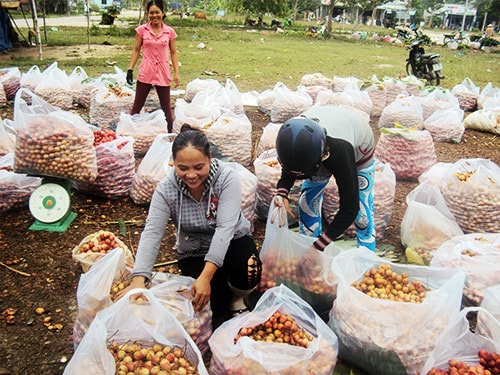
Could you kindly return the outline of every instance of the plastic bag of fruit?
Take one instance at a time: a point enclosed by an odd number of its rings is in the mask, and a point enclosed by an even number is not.
[[[390,375],[417,374],[427,359],[439,334],[443,331],[453,317],[459,312],[465,276],[462,270],[392,263],[381,258],[366,249],[360,248],[343,252],[334,259],[332,267],[338,281],[337,297],[331,310],[329,323],[339,340],[339,358],[355,365],[369,373]]]
[[[433,139],[431,134],[428,130],[407,129],[396,124],[394,128],[380,128],[380,136],[375,149],[375,157],[382,162],[390,164],[398,180],[418,180],[419,176],[437,162],[437,157]]]
[[[281,176],[281,167],[278,161],[276,149],[274,148],[269,150],[265,151],[256,158],[253,163],[255,174],[257,178],[256,201],[255,211],[258,218],[262,220],[267,220],[271,202],[273,198],[277,193],[277,184]],[[297,217],[297,204],[300,193],[302,181],[296,181],[293,186],[289,194],[290,207]],[[287,221],[290,225],[295,224],[296,220],[289,216]]]
[[[488,311],[479,307],[469,307],[463,309],[453,318],[437,340],[435,345],[420,373],[424,375],[444,375],[453,373],[460,374],[500,374],[500,322]]]
[[[12,167],[13,167],[14,155],[13,153],[8,153],[0,157],[0,213],[9,211],[14,208],[19,208],[26,204],[29,200],[31,193],[40,185],[41,179],[37,177],[30,176],[13,172]]]
[[[130,281],[131,275],[131,269],[126,266],[125,261],[125,254],[120,248],[116,248],[105,255],[90,268],[87,273],[81,274],[78,285],[76,296],[78,308],[78,312],[73,329],[73,341],[75,349],[79,345],[95,316],[98,312],[112,305],[114,297],[119,291],[127,287]]]
[[[97,313],[88,330],[64,371],[65,375],[80,375],[85,368],[85,373],[99,375],[113,375],[121,372],[139,374],[150,373],[153,368],[156,374],[163,370],[167,373],[208,375],[201,353],[187,332],[173,314],[166,309],[158,298],[148,289],[132,289],[113,305]],[[144,298],[136,299],[131,297],[140,292]]]
[[[116,248],[121,248],[125,255],[127,266],[133,268],[134,264],[134,257],[127,245],[111,232],[104,230],[99,230],[99,231],[88,235],[76,246],[72,249],[72,258],[81,265],[83,272],[87,272],[92,265],[102,258],[108,253]]]
[[[479,306],[484,296],[485,289],[491,286],[500,284],[500,233],[470,233],[461,236],[457,236],[444,242],[434,253],[430,264],[437,267],[456,268],[463,270],[466,276],[466,281],[463,293],[463,305],[468,306]]]
[[[61,110],[49,104],[27,89],[22,88],[18,90],[14,104],[13,120],[16,133],[15,168],[16,172],[38,175],[45,175],[64,178],[76,181],[94,181],[98,172],[96,152],[93,143],[94,139],[92,131],[84,120],[79,116],[71,112]],[[23,99],[23,95],[28,95],[32,98],[30,105]]]
[[[274,199],[271,204],[266,226],[266,233],[260,254],[263,265],[262,277],[259,289],[263,291],[283,283],[311,305],[316,312],[326,321],[336,294],[336,277],[331,271],[331,265],[335,256],[342,252],[341,248],[332,243],[322,252],[315,249],[312,245],[316,238],[301,234],[288,229],[286,214],[283,207],[274,207]]]
[[[251,229],[253,232],[254,226],[255,210],[256,198],[257,182],[257,178],[250,170],[239,163],[235,162],[228,162],[228,165],[237,171],[240,177],[242,194],[242,200],[241,209],[244,216],[251,224]]]
[[[480,232],[491,233],[500,233],[500,192],[500,166],[493,161],[488,159],[475,158],[458,160],[448,169],[443,177],[445,181],[442,186],[441,191],[451,212],[462,229],[464,233],[476,233]]]
[[[135,156],[144,156],[150,147],[157,135],[168,133],[168,125],[163,110],[159,109],[152,112],[145,112],[132,115],[122,112],[119,117],[119,121],[116,128],[116,134],[119,136],[126,136],[133,137],[135,141],[133,149]]]
[[[16,137],[14,127],[13,129],[13,124],[12,120],[6,119],[2,120],[0,116],[0,157],[6,154],[15,152],[15,141]]]
[[[173,133],[165,133],[167,134],[157,135],[152,144],[143,158],[138,167],[133,180],[130,192],[130,196],[136,205],[146,205],[150,203],[154,192],[160,180],[166,176],[168,166],[171,160],[171,151],[173,139],[176,135]]]
[[[500,321],[500,283],[493,286],[489,287],[484,290],[484,296],[481,302],[480,307],[484,308],[490,312],[494,315],[496,319]]]
[[[210,374],[228,374],[249,373],[263,375],[267,374],[278,375],[285,374],[289,375],[306,374],[328,375],[332,374],[337,361],[338,345],[337,337],[307,303],[286,286],[282,285],[270,289],[262,295],[252,312],[237,317],[223,323],[213,334],[209,341],[212,352],[212,358],[210,366]]]
[[[444,242],[456,236],[463,235],[463,232],[453,217],[446,204],[438,186],[430,182],[425,182],[420,184],[406,196],[407,207],[404,214],[401,224],[401,242],[406,248],[407,253],[412,250],[415,254],[416,258],[421,261],[416,264],[429,264],[432,257],[432,253]],[[406,255],[410,263],[415,263],[409,259],[408,254]]]
[[[208,341],[212,333],[212,312],[209,303],[200,311],[195,312],[192,303],[191,289],[195,280],[193,278],[177,275],[171,275],[166,281],[156,283],[151,287],[150,291],[163,305],[168,310],[172,313],[183,326],[186,331],[194,341],[205,359],[209,352],[209,346]]]
[[[94,143],[96,151],[98,170],[98,174],[95,180],[91,182],[77,182],[73,185],[80,191],[86,194],[109,199],[115,199],[129,196],[131,187],[135,174],[134,137],[124,136],[113,139],[103,139],[103,143],[98,144]],[[99,130],[94,130],[94,137],[101,133],[109,134],[112,130]]]

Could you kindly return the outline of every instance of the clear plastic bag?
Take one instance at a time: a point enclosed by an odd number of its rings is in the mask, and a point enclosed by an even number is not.
[[[131,251],[126,244],[110,231],[100,230],[90,234],[80,241],[78,245],[73,248],[72,253],[72,258],[81,265],[83,272],[87,272],[93,265],[104,257],[108,253],[112,251],[116,248],[120,248],[124,252],[126,265],[132,269],[134,265],[134,257]]]
[[[277,135],[283,123],[276,123],[270,122],[264,127],[258,143],[256,147],[256,151],[257,155],[261,155],[263,152],[274,149],[275,147]]]
[[[257,178],[256,203],[255,212],[257,217],[262,220],[267,220],[270,205],[273,198],[277,192],[277,184],[281,176],[281,167],[278,161],[276,149],[272,149],[262,153],[255,159],[253,163],[255,174]],[[301,181],[296,181],[289,194],[290,208],[297,218],[297,204],[301,189]],[[288,219],[289,224],[291,225],[297,222],[290,216]]]
[[[463,232],[453,217],[446,204],[438,186],[430,183],[421,183],[407,195],[406,199],[407,207],[401,223],[401,242],[406,248],[406,252],[411,251],[416,252],[421,259],[422,263],[429,264],[432,257],[432,253],[444,242],[456,236],[463,235]]]
[[[98,172],[96,151],[93,145],[94,139],[93,133],[88,124],[79,116],[71,112],[61,110],[51,105],[27,89],[22,88],[18,91],[14,105],[14,124],[16,132],[16,146],[14,167],[17,172],[58,177],[78,181],[88,182],[96,179]],[[31,96],[30,106],[23,98],[24,94]]]
[[[184,358],[180,362],[188,361],[190,365],[195,367],[199,375],[208,375],[201,353],[193,341],[173,314],[169,312],[153,294],[148,289],[132,289],[113,305],[97,313],[88,330],[64,371],[64,375],[80,375],[84,368],[86,373],[97,375],[112,375],[116,373],[117,365],[114,358],[109,349],[128,344],[134,344],[141,348],[151,348],[156,344],[160,345],[160,348],[169,347],[173,353],[176,348],[178,352],[177,358]],[[133,294],[142,293],[147,301],[136,301],[130,298]]]
[[[130,283],[131,273],[131,269],[125,265],[125,254],[121,248],[116,248],[105,255],[98,261],[85,273],[81,275],[78,284],[76,296],[78,308],[78,313],[73,328],[73,341],[75,349],[77,348],[97,313],[113,304],[113,297],[119,290],[123,290]]]
[[[491,233],[500,233],[500,182],[500,167],[489,159],[473,158],[471,159],[461,159],[455,162],[446,172],[441,190],[448,206],[464,233],[476,233],[480,232]]]
[[[40,178],[12,172],[14,157],[14,153],[8,153],[1,157],[0,158],[0,213],[8,211],[15,208],[21,207],[28,202],[32,192],[42,183]]]
[[[242,202],[241,209],[244,216],[251,224],[252,232],[254,226],[256,197],[257,183],[258,183],[257,178],[251,171],[242,165],[238,163],[234,162],[227,162],[229,166],[236,170],[240,177],[241,182],[242,198]]]
[[[431,133],[435,141],[442,142],[458,143],[460,142],[465,131],[465,127],[463,122],[464,116],[464,111],[458,107],[454,107],[449,109],[441,110],[436,111],[424,121],[425,129]]]
[[[407,97],[397,98],[383,109],[378,122],[378,128],[391,128],[398,124],[406,128],[417,129],[423,129],[424,125],[423,110],[418,97],[409,96]]]
[[[480,87],[476,86],[470,77],[466,77],[461,83],[456,85],[452,88],[452,92],[458,100],[460,108],[466,111],[474,111],[477,107],[477,101],[480,94]]]
[[[135,204],[146,205],[150,203],[154,192],[160,180],[166,176],[171,160],[171,150],[173,140],[177,134],[171,133],[157,135],[138,167],[131,186],[130,195]]]
[[[201,311],[195,312],[192,303],[191,289],[195,280],[190,277],[170,274],[166,280],[158,282],[150,288],[150,292],[154,295],[167,310],[172,313],[181,324],[196,344],[204,358],[209,358],[210,351],[208,341],[212,333],[212,312],[209,302]],[[155,274],[153,281],[157,280],[159,275],[163,279],[165,274]]]
[[[479,306],[482,301],[486,288],[500,284],[500,233],[469,233],[461,236],[457,236],[443,243],[435,252],[430,264],[437,267],[455,268],[463,270],[466,276],[466,283],[463,292],[463,305],[468,306]]]
[[[226,110],[208,127],[204,131],[208,139],[221,153],[223,157],[230,161],[239,163],[245,166],[251,165],[252,161],[252,125],[246,114],[239,114]]]
[[[160,109],[152,112],[146,112],[132,115],[122,112],[116,128],[116,132],[117,136],[128,136],[134,138],[134,155],[139,157],[145,155],[157,135],[168,133],[168,125],[163,110]]]
[[[481,302],[480,307],[484,308],[494,315],[496,319],[500,321],[500,284],[496,284],[498,285],[491,286],[484,289],[484,296]]]
[[[16,136],[12,121],[7,119],[2,120],[0,117],[0,157],[10,153],[14,154],[15,150],[15,144]]]
[[[266,236],[262,245],[261,256],[263,267],[260,290],[264,291],[281,284],[285,285],[291,289],[303,299],[308,302],[319,315],[326,321],[336,295],[336,278],[331,269],[332,260],[343,250],[333,243],[328,246],[323,252],[316,250],[312,245],[316,238],[300,234],[289,229],[284,207],[275,207],[273,199],[270,206],[266,227]]]
[[[445,330],[444,330],[436,341],[436,344],[420,373],[426,375],[432,369],[438,369],[449,370],[449,360],[463,361],[469,366],[479,364],[479,358],[478,353],[481,349],[490,352],[500,352],[500,322],[488,311],[479,307],[470,307],[463,309],[451,319]],[[477,315],[477,324],[472,329],[468,315]]]
[[[283,284],[270,289],[262,295],[252,312],[234,318],[222,324],[214,333],[209,341],[213,354],[210,366],[210,374],[233,374],[242,371],[253,374],[286,375],[310,374],[327,375],[332,374],[337,361],[338,341],[335,335],[306,302]],[[242,337],[235,341],[242,327],[254,327],[269,320],[277,312],[288,315],[295,321],[298,328],[302,328],[313,338],[308,347],[304,347],[275,342],[268,342],[256,341],[249,337]]]
[[[110,199],[115,199],[129,196],[130,190],[135,174],[134,138],[130,137],[118,137],[117,139],[97,145],[96,151],[98,170],[98,175],[95,181],[86,183],[77,181],[74,185],[78,190],[87,194]]]
[[[392,263],[380,258],[372,252],[362,248],[343,252],[335,258],[332,267],[338,281],[337,297],[331,310],[329,324],[339,339],[339,358],[356,365],[369,373],[389,375],[418,374],[435,344],[435,340],[444,329],[452,317],[459,312],[465,276],[462,270]],[[418,281],[426,288],[424,298],[421,303],[392,300],[372,297],[355,288],[352,283],[360,283],[368,272],[379,269],[381,265],[390,266],[393,272],[402,277],[406,275],[409,281]]]
[[[431,133],[426,130],[416,130],[396,127],[394,128],[380,128],[381,133],[375,149],[375,157],[379,160],[385,163],[389,163],[395,174],[397,179],[406,180],[418,180],[419,176],[437,162],[437,157],[433,139]]]

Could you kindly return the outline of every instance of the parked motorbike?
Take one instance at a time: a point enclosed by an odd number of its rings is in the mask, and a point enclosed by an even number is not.
[[[425,79],[430,86],[438,86],[441,80],[445,78],[442,74],[442,66],[440,60],[440,55],[435,53],[426,54],[423,45],[424,39],[416,39],[408,45],[409,54],[406,65],[406,71],[408,75],[412,75],[418,78]]]
[[[397,33],[396,37],[402,41],[404,42],[418,37],[418,34],[416,30],[415,29],[401,28],[397,28]]]

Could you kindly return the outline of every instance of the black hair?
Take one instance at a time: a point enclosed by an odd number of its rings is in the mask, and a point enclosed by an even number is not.
[[[147,3],[146,8],[146,12],[149,12],[150,7],[154,5],[157,6],[164,14],[164,5],[162,0],[151,0]]]
[[[210,146],[208,139],[204,133],[200,130],[191,127],[190,125],[184,124],[181,128],[179,133],[174,140],[172,146],[172,156],[175,161],[177,153],[185,148],[190,146],[195,148],[206,156],[210,158],[211,157]]]

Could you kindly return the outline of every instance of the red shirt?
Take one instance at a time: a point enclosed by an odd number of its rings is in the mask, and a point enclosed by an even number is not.
[[[142,36],[142,60],[138,72],[138,80],[142,82],[159,86],[170,86],[172,78],[170,67],[170,42],[175,39],[177,35],[173,28],[163,23],[161,32],[155,36],[149,21],[135,29],[138,35]]]

